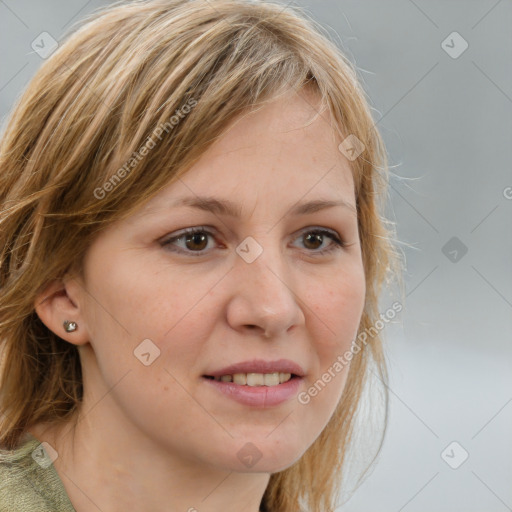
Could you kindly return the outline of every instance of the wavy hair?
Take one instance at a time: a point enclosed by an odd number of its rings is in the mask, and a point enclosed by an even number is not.
[[[350,133],[362,142],[364,151],[352,162],[359,229],[366,282],[366,300],[358,332],[371,328],[378,319],[378,299],[383,285],[400,273],[398,253],[393,242],[393,225],[381,215],[387,194],[389,172],[385,148],[371,115],[369,103],[353,66],[319,24],[297,7],[285,7],[276,1],[224,0],[147,0],[115,3],[89,14],[42,65],[13,108],[0,143],[0,445],[12,450],[32,423],[68,421],[78,410],[83,394],[81,364],[77,348],[46,328],[35,312],[35,299],[50,282],[73,272],[80,274],[84,254],[102,228],[125,217],[189,169],[240,115],[286,94],[306,87],[318,94],[320,108],[330,111],[333,130],[343,141]],[[317,439],[293,466],[272,475],[260,506],[267,512],[334,511],[337,490],[354,429],[354,419],[373,360],[383,383],[388,379],[381,337],[377,331],[353,357],[344,392],[331,419]],[[158,127],[167,127],[161,141],[134,165],[132,156],[143,150]],[[194,105],[171,130],[168,121],[186,105]]]

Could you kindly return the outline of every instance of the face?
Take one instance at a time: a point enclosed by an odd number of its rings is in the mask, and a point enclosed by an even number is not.
[[[365,281],[357,223],[353,180],[348,160],[339,151],[326,113],[303,127],[313,116],[314,97],[293,95],[239,119],[180,180],[169,185],[128,218],[108,227],[93,243],[86,254],[80,298],[81,322],[86,326],[89,340],[81,352],[86,394],[110,390],[109,420],[118,428],[135,431],[182,459],[233,471],[278,472],[295,463],[320,434],[331,417],[342,394],[349,368],[333,371],[336,360],[348,350],[357,333],[365,299]],[[254,360],[272,361],[291,360],[301,369],[302,376],[285,385],[286,393],[271,387],[245,387],[245,393],[229,392],[240,384],[216,382],[207,377],[233,364]],[[237,215],[222,211],[218,203],[204,201],[200,207],[189,203],[205,197],[232,203]],[[299,205],[320,200],[341,203],[332,207],[294,211]],[[259,460],[253,465],[244,456],[253,455]],[[317,382],[316,393],[306,393]],[[189,204],[175,205],[186,197]]]

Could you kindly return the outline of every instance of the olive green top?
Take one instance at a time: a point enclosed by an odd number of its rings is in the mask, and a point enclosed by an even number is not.
[[[76,512],[69,498],[62,482],[53,465],[51,456],[55,457],[55,454],[48,445],[43,444],[29,433],[27,431],[20,442],[19,447],[13,450],[0,450],[0,512]]]

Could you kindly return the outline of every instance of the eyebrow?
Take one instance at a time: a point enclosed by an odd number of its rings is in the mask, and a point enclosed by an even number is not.
[[[225,199],[221,200],[210,196],[185,197],[178,199],[170,205],[172,207],[187,206],[221,215],[229,216],[237,218],[241,218],[241,206],[229,200]],[[340,206],[349,210],[357,216],[357,211],[355,207],[342,199],[329,200],[320,199],[312,201],[299,203],[294,206],[288,213],[292,215],[305,215],[329,208]]]

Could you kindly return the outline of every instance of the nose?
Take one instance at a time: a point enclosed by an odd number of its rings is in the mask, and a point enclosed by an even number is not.
[[[297,292],[294,288],[289,268],[278,250],[272,251],[266,248],[257,259],[248,264],[243,258],[237,256],[234,269],[230,272],[233,285],[233,293],[228,304],[227,315],[228,322],[232,328],[244,334],[256,332],[268,338],[275,338],[284,335],[294,327],[304,324],[305,318]]]

